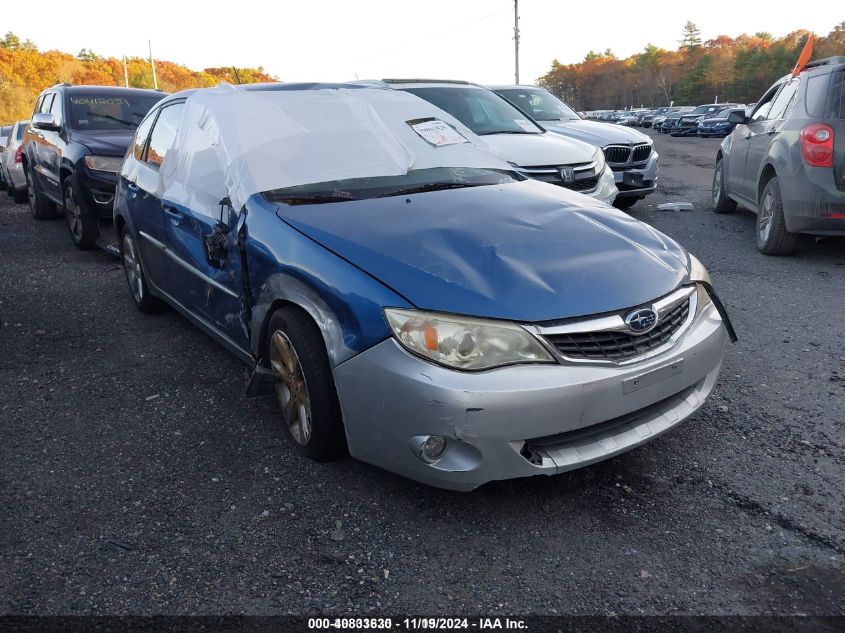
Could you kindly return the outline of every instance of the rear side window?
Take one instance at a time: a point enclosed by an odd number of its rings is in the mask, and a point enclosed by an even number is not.
[[[845,119],[845,69],[832,74],[830,94],[831,100],[829,110],[831,118]]]
[[[23,139],[24,133],[26,129],[27,125],[27,123],[20,123],[17,128],[15,136],[15,139],[19,141]]]
[[[828,86],[830,74],[824,74],[808,78],[806,82],[807,87],[806,90],[805,107],[809,117],[820,118],[824,116],[824,109],[828,91]]]
[[[173,105],[162,108],[151,133],[147,151],[146,162],[156,167],[161,165],[167,153],[174,143],[181,118],[184,104],[178,103]]]

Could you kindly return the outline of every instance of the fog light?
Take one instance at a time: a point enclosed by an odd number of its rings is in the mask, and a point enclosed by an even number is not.
[[[421,455],[426,462],[434,462],[441,458],[447,447],[447,441],[445,437],[441,436],[429,436],[423,443],[421,449]]]

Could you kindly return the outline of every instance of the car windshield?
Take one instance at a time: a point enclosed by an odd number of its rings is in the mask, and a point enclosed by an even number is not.
[[[75,93],[68,96],[70,114],[69,118],[70,128],[77,130],[96,130],[100,131],[113,130],[131,131],[135,129],[153,105],[159,101],[164,95],[158,96],[154,95],[108,94],[81,94]]]
[[[538,89],[505,88],[495,91],[538,121],[567,120],[580,120],[578,114],[562,101],[547,91]]]
[[[504,98],[488,90],[471,87],[451,86],[447,87],[431,87],[409,88],[405,90],[422,98],[452,115],[478,135],[503,134],[539,134],[544,131],[536,125]]]
[[[264,192],[264,196],[271,202],[292,205],[351,201],[460,188],[511,183],[523,179],[515,173],[502,170],[475,168],[438,167],[410,171],[406,174],[398,176],[369,177],[338,180],[288,187]]]
[[[719,111],[723,106],[713,105],[706,105],[704,106],[700,106],[696,108],[692,111],[692,114],[711,114]]]

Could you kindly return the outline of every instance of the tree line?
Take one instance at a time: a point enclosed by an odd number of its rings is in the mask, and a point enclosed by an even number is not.
[[[643,106],[679,105],[696,105],[715,101],[749,103],[756,101],[773,82],[793,68],[811,32],[800,29],[777,39],[767,32],[740,35],[734,39],[724,34],[704,42],[695,23],[686,22],[677,50],[667,50],[648,44],[642,52],[619,60],[610,49],[603,52],[590,51],[580,63],[563,64],[554,59],[551,69],[537,82],[578,110],[619,109]],[[845,54],[845,20],[825,36],[815,38],[813,59]]]
[[[76,56],[55,50],[41,52],[31,40],[23,40],[10,32],[0,39],[0,125],[30,118],[37,95],[47,87],[64,82],[83,85],[106,85],[125,86],[123,59],[102,56],[84,48]],[[263,67],[235,69],[231,67],[212,68],[196,71],[170,61],[155,60],[156,77],[159,89],[169,92],[190,88],[215,86],[222,81],[233,83],[247,83],[277,81],[278,79],[266,73]],[[148,59],[137,57],[127,58],[127,74],[129,87],[154,88],[152,69]]]

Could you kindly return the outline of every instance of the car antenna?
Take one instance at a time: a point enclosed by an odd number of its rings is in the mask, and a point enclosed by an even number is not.
[[[232,66],[232,69],[234,73],[238,85],[240,85],[242,83],[239,76],[237,69],[235,66]]]

